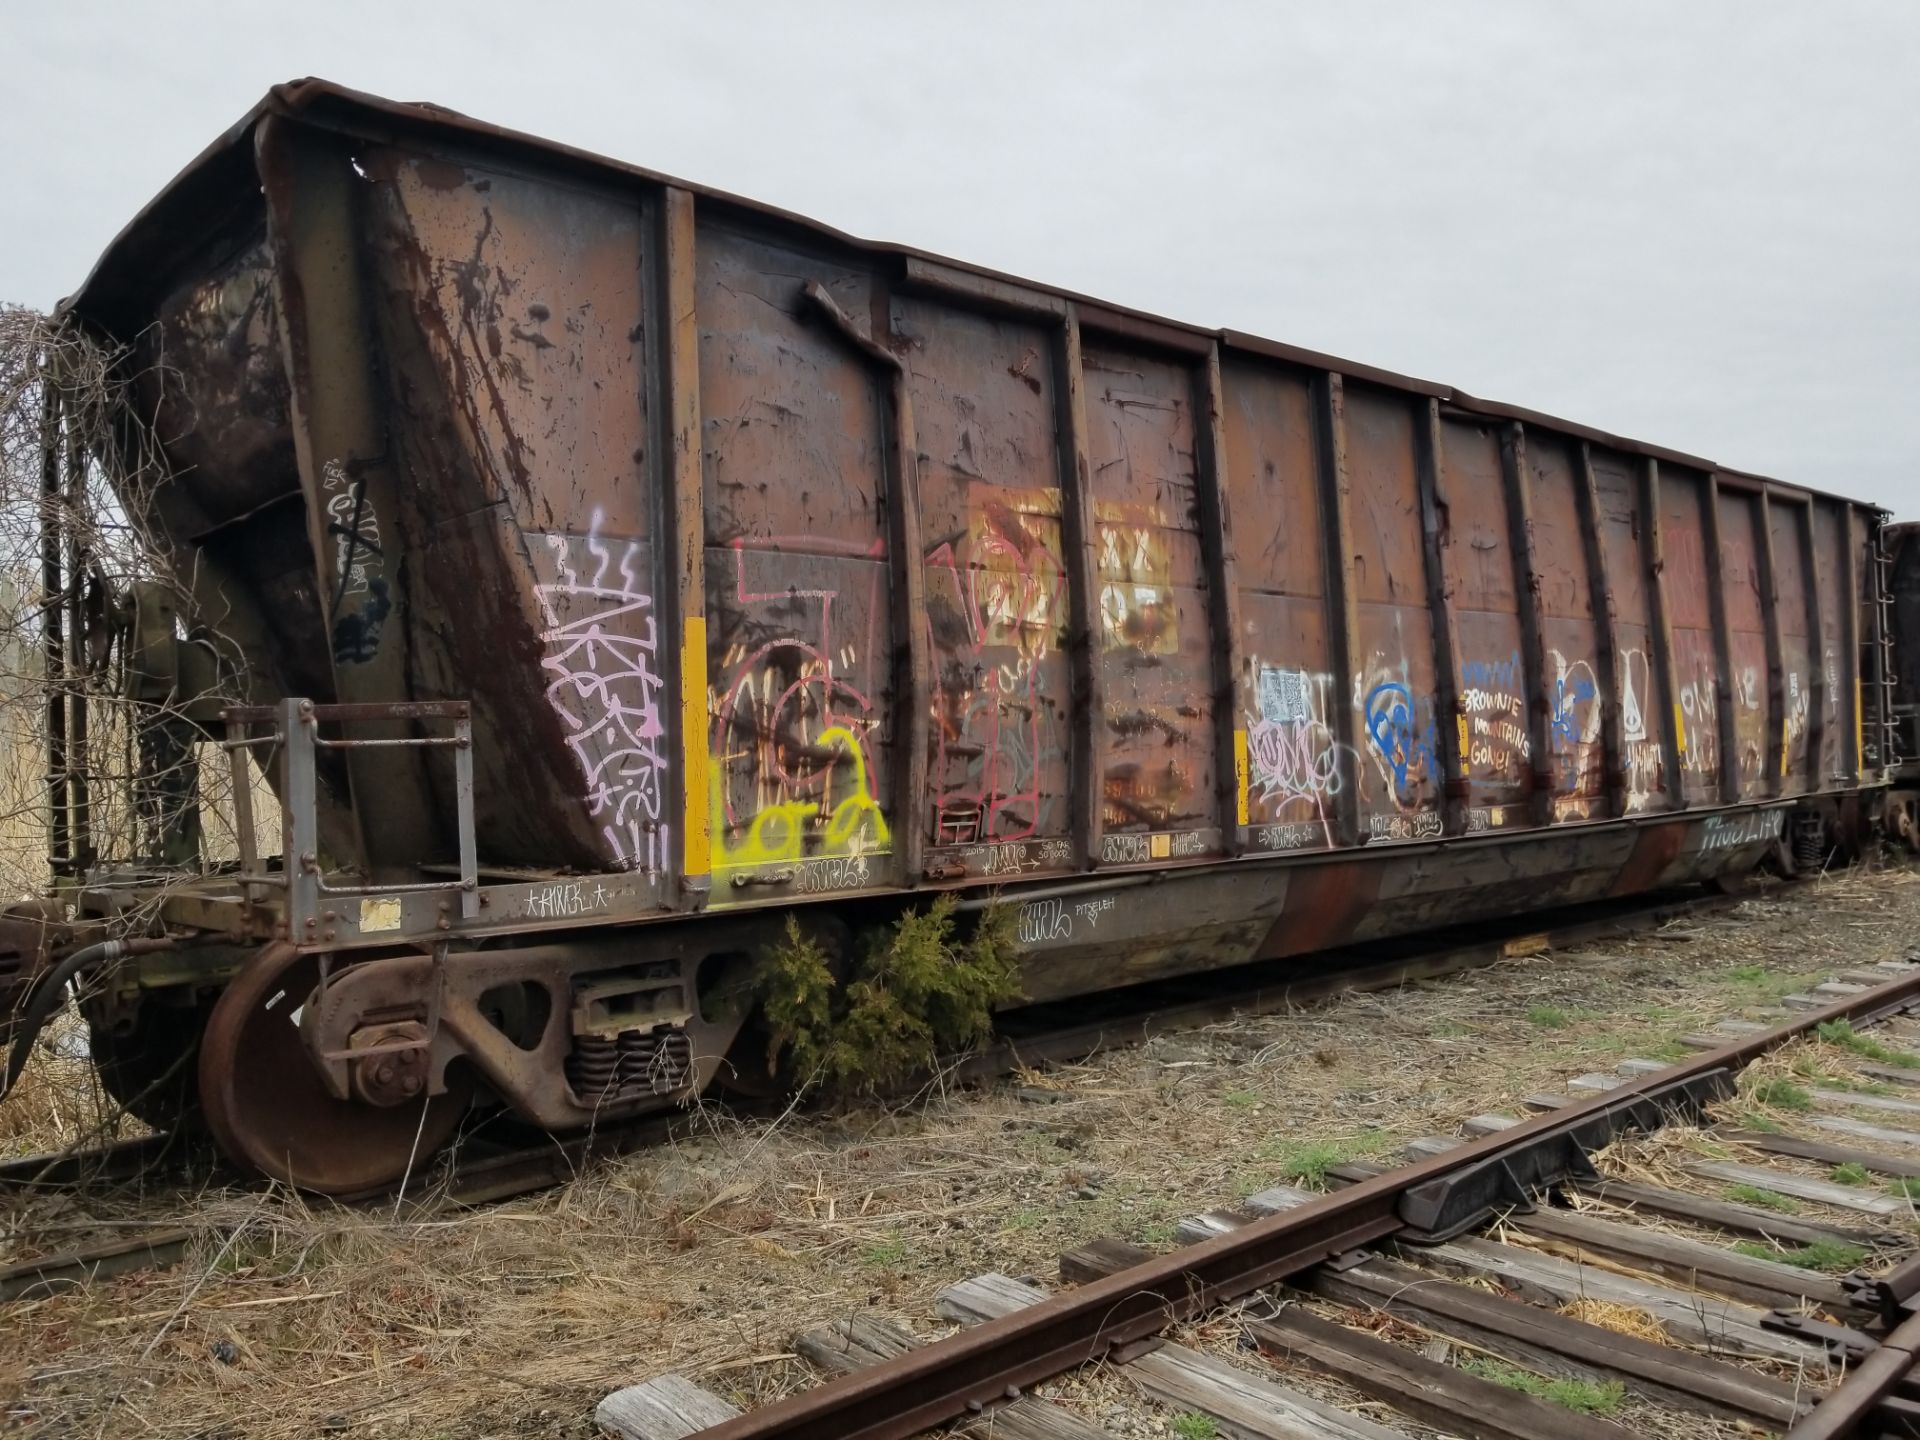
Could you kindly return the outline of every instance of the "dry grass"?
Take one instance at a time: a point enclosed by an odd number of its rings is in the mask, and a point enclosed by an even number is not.
[[[201,1235],[190,1265],[10,1307],[0,1317],[0,1395],[14,1418],[38,1417],[50,1434],[305,1437],[331,1424],[381,1436],[592,1435],[591,1408],[606,1389],[677,1369],[750,1406],[812,1381],[787,1350],[793,1329],[845,1313],[879,1313],[928,1334],[938,1287],[982,1270],[1050,1275],[1058,1251],[1101,1234],[1164,1244],[1178,1218],[1270,1184],[1303,1161],[1389,1147],[1632,1055],[1656,1053],[1680,1034],[1760,1004],[1751,971],[1811,978],[1905,953],[1920,921],[1920,874],[1844,875],[1661,934],[1506,962],[1486,971],[1281,1016],[1214,1025],[995,1088],[929,1095],[910,1108],[799,1115],[773,1126],[707,1110],[680,1143],[593,1170],[568,1188],[472,1214],[423,1222],[308,1205],[282,1194],[9,1199],[5,1225],[15,1254],[65,1248],[133,1218],[191,1223]],[[1060,1392],[1101,1422],[1128,1387],[1089,1380]],[[1617,1161],[1667,1175],[1657,1141]],[[1561,1029],[1528,1018],[1544,1006],[1578,1018]]]

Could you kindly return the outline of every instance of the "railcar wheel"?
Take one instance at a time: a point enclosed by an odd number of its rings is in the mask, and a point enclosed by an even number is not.
[[[195,1087],[197,1047],[210,1010],[206,1004],[172,1005],[151,1001],[141,1006],[131,1030],[121,1034],[88,1018],[89,1050],[103,1089],[115,1103],[156,1131],[177,1132],[197,1124],[199,1116]]]
[[[409,1172],[421,1175],[431,1157],[453,1137],[473,1097],[472,1078],[450,1072],[447,1093],[391,1106],[338,1100],[326,1088],[298,1033],[298,1015],[319,981],[319,958],[282,943],[269,946],[243,967],[216,1002],[202,1039],[198,1075],[201,1101],[208,1128],[230,1158],[264,1175],[307,1190],[339,1195],[376,1191],[399,1183]]]

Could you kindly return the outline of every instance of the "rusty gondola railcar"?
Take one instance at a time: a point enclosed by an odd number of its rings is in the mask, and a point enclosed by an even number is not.
[[[114,242],[66,313],[132,346],[173,475],[150,507],[243,694],[206,731],[270,769],[285,816],[281,839],[185,883],[99,863],[71,822],[55,863],[80,941],[149,892],[161,927],[208,943],[123,959],[100,1049],[151,1075],[200,1031],[199,1096],[217,1137],[258,1170],[326,1190],[382,1184],[452,1133],[476,1094],[551,1128],[676,1104],[711,1081],[743,1018],[712,1002],[789,914],[883,916],[944,887],[1019,904],[1026,995],[1044,1000],[1510,912],[1714,879],[1858,839],[1884,786],[1893,748],[1880,513],[1871,507],[1283,344],[1171,322],[888,245],[453,114],[304,81],[280,87],[181,174]]]

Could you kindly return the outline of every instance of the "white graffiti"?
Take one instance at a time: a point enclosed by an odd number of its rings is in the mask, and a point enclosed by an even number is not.
[[[1048,839],[1039,841],[1017,841],[967,847],[960,851],[960,860],[968,872],[988,876],[1016,876],[1027,872],[1071,866],[1073,858],[1072,846],[1063,839]]]
[[[1328,676],[1315,677],[1306,671],[1262,665],[1258,667],[1257,700],[1262,720],[1279,723],[1311,721],[1316,714],[1315,697],[1329,680]]]
[[[1495,712],[1517,717],[1523,713],[1524,707],[1519,696],[1510,693],[1486,691],[1474,688],[1463,690],[1460,699],[1461,708],[1469,715],[1483,715]]]
[[[1073,933],[1073,917],[1064,901],[1057,899],[1046,899],[1026,902],[1020,908],[1018,919],[1018,942],[1027,945],[1052,943],[1070,939]]]
[[[1790,765],[1793,754],[1807,733],[1810,716],[1810,691],[1803,685],[1799,672],[1789,671],[1787,675],[1786,713],[1784,721],[1785,749],[1782,759],[1783,775]]]
[[[800,861],[779,874],[790,883],[795,893],[808,894],[862,888],[873,883],[873,872],[865,853],[841,857],[816,857]]]
[[[1342,765],[1342,749],[1325,720],[1332,675],[1260,664],[1256,690],[1259,713],[1247,727],[1247,780],[1249,804],[1262,806],[1278,825],[1309,824],[1316,832],[1313,837],[1275,848],[1296,848],[1299,844],[1332,843],[1328,804],[1345,790],[1348,765]]]
[[[377,515],[361,481],[349,478],[342,460],[332,458],[323,465],[322,478],[329,532],[334,539],[335,581],[335,604],[340,597],[369,593],[370,578],[378,575],[382,566],[381,533]]]
[[[570,551],[576,542],[563,534],[546,537],[559,579],[534,588],[543,616],[548,701],[569,729],[567,741],[580,767],[589,815],[598,821],[618,867],[655,872],[669,863],[671,826],[662,820],[667,769],[659,701],[663,683],[656,670],[657,636],[651,598],[639,586],[637,541],[624,541],[617,563],[611,546],[598,535],[602,514],[597,508],[577,573]]]
[[[1381,815],[1377,814],[1369,816],[1369,836],[1373,842],[1415,840],[1441,837],[1444,828],[1441,815],[1436,809],[1408,814]]]
[[[1115,897],[1108,895],[1088,900],[1073,902],[1055,898],[1035,900],[1023,903],[1018,914],[1018,942],[1024,945],[1058,943],[1073,939],[1077,922],[1091,929],[1097,928],[1100,917],[1115,910]]]
[[[1254,833],[1254,843],[1257,849],[1273,851],[1307,848],[1331,843],[1331,837],[1324,823],[1297,822],[1260,826]]]
[[[527,918],[556,919],[597,912],[606,908],[610,893],[603,884],[594,883],[589,890],[586,880],[541,886],[529,892],[520,913]]]
[[[1115,897],[1109,895],[1093,900],[1077,902],[1074,908],[1076,917],[1090,928],[1097,928],[1099,917],[1103,914],[1113,911],[1115,907]]]
[[[1782,829],[1784,811],[1771,810],[1734,815],[1716,815],[1708,817],[1704,823],[1700,845],[1701,851],[1713,851],[1748,846],[1777,839]]]
[[[1628,742],[1646,741],[1648,737],[1640,697],[1641,692],[1648,688],[1649,672],[1645,653],[1637,649],[1628,649],[1621,653],[1621,723],[1623,739]]]

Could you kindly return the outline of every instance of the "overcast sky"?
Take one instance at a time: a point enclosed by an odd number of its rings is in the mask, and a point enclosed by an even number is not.
[[[970,3],[526,3],[333,0],[309,4],[13,2],[1,5],[0,297],[45,307],[77,285],[106,241],[165,181],[274,83],[310,73],[400,99],[421,99],[778,204],[860,235],[907,243],[1208,326],[1229,326],[1399,370],[1760,471],[1877,501],[1920,519],[1920,0],[1690,3],[1207,3],[1203,0]]]

